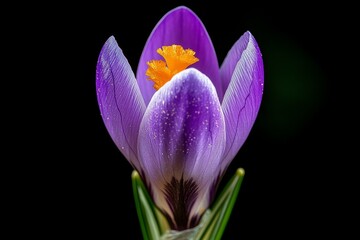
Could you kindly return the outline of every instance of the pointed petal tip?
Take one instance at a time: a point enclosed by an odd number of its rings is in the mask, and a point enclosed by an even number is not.
[[[116,41],[114,36],[112,35],[110,35],[108,39],[108,41]]]
[[[247,42],[246,46],[246,50],[250,50],[253,49],[255,50],[255,54],[253,56],[254,59],[256,59],[257,63],[262,66],[263,65],[262,53],[261,52],[258,44],[253,34],[248,30],[243,34],[242,38],[244,42]],[[263,72],[258,80],[261,85],[263,85],[264,81],[264,79]],[[261,71],[263,71],[263,67],[261,69]]]
[[[119,47],[116,40],[114,36],[111,35],[105,42],[102,47],[100,53],[98,57],[98,63],[97,67],[100,67],[101,57],[107,52],[111,52],[116,51]]]
[[[250,31],[251,30],[246,30],[248,31],[245,31],[243,35],[240,38],[242,41],[247,43],[248,45],[251,44],[255,46],[256,46],[257,50],[258,48],[259,50],[257,42],[254,36]]]
[[[249,39],[254,39],[255,40],[254,36],[251,32],[250,30],[246,30],[243,35],[244,36],[248,38]]]
[[[248,44],[252,44],[256,49],[258,54],[261,56],[262,56],[260,49],[256,40],[253,34],[249,31],[249,30],[245,32],[244,35],[246,34],[246,36],[248,39],[247,38]]]
[[[111,37],[110,35],[106,41],[105,40],[104,47],[110,45],[116,44],[117,46],[117,42],[114,36],[112,34]]]

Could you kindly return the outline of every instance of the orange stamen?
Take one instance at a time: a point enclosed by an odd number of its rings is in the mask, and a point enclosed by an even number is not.
[[[159,53],[166,61],[160,60],[152,60],[146,63],[149,67],[145,73],[149,80],[152,80],[154,83],[154,88],[157,90],[163,86],[167,82],[176,74],[185,69],[189,66],[199,61],[199,59],[194,56],[195,52],[190,49],[185,49],[180,45],[174,45],[170,46],[164,46],[161,48],[157,49],[157,53]]]

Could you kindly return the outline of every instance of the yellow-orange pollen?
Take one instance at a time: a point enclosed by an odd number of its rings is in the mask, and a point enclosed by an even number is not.
[[[190,49],[185,49],[180,45],[174,45],[170,46],[164,46],[161,48],[157,49],[157,53],[159,53],[166,61],[160,60],[152,60],[147,62],[148,68],[145,74],[148,76],[148,79],[154,81],[154,88],[157,90],[163,86],[167,82],[176,74],[185,69],[189,66],[199,61],[199,59],[194,56],[195,52]]]

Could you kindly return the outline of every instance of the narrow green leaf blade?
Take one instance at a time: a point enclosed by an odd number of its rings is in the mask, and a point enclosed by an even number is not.
[[[132,176],[132,182],[135,204],[142,232],[144,240],[156,240],[160,239],[161,229],[159,225],[158,218],[158,214],[157,210],[150,197],[142,181],[140,176],[137,171],[133,171]]]
[[[222,236],[225,229],[238,195],[245,172],[243,168],[239,168],[234,175],[229,181],[224,188],[215,202],[212,208],[209,216],[204,223],[203,227],[201,229],[198,233],[195,238],[197,240],[220,240]]]

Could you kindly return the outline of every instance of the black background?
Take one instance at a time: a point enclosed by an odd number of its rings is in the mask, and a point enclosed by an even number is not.
[[[97,104],[95,86],[96,61],[102,46],[109,36],[113,34],[135,72],[144,45],[152,29],[164,14],[175,7],[185,5],[191,8],[202,20],[213,42],[220,64],[235,41],[248,29],[255,37],[263,54],[265,72],[264,95],[258,117],[248,138],[229,168],[223,182],[229,179],[239,166],[245,169],[245,178],[232,214],[224,234],[224,239],[257,239],[266,237],[284,239],[319,237],[340,232],[340,217],[334,217],[345,210],[345,205],[338,206],[337,197],[345,195],[344,186],[338,182],[338,173],[350,170],[343,157],[333,159],[345,139],[341,137],[344,131],[343,120],[351,115],[339,102],[346,96],[342,89],[350,78],[345,71],[337,71],[350,60],[340,60],[340,54],[347,51],[353,41],[346,33],[352,21],[338,20],[341,14],[348,16],[341,7],[331,6],[331,10],[309,4],[299,4],[263,5],[259,3],[235,3],[224,1],[213,3],[202,1],[155,1],[144,2],[133,1],[114,5],[102,2],[81,6],[63,5],[45,6],[36,18],[36,13],[20,21],[26,27],[20,31],[20,48],[29,51],[24,57],[28,63],[31,79],[23,86],[32,86],[28,106],[32,110],[25,127],[29,132],[21,142],[29,148],[27,153],[35,156],[33,161],[27,161],[19,167],[30,176],[21,182],[22,198],[18,199],[22,215],[21,222],[32,226],[26,231],[26,235],[50,238],[63,237],[106,239],[142,239],[132,194],[131,177],[132,168],[113,143],[103,124]]]

